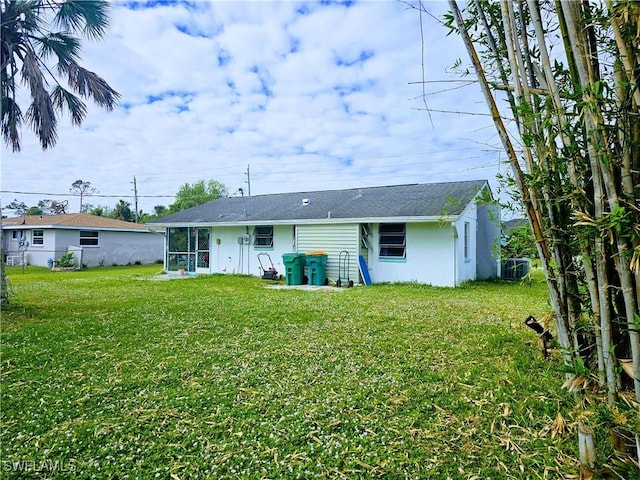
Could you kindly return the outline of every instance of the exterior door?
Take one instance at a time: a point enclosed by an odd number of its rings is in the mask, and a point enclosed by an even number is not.
[[[210,228],[197,228],[196,256],[197,258],[196,269],[196,273],[210,273]]]

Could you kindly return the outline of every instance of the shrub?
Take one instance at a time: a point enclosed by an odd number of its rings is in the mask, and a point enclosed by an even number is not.
[[[60,258],[56,263],[56,266],[66,268],[75,266],[74,265],[74,255],[72,252],[68,252]]]

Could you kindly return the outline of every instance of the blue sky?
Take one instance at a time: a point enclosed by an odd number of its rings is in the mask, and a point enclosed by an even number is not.
[[[76,179],[92,182],[99,196],[88,197],[88,203],[113,207],[121,199],[133,203],[132,180],[136,176],[140,209],[150,213],[155,205],[169,205],[181,184],[213,179],[224,183],[232,195],[241,187],[247,192],[247,169],[250,165],[251,194],[300,191],[425,182],[488,178],[496,191],[495,175],[506,170],[490,116],[446,112],[487,112],[476,84],[465,85],[451,68],[459,57],[468,64],[461,40],[428,15],[421,15],[401,1],[307,2],[279,1],[112,2],[110,32],[101,42],[84,42],[83,65],[101,75],[123,96],[119,108],[108,113],[91,104],[83,127],[72,127],[68,118],[61,119],[57,147],[43,153],[31,131],[22,131],[23,151],[14,155],[3,144],[1,189],[3,206],[17,198],[30,206],[42,199],[69,200],[71,213],[78,210],[78,198],[65,196]],[[447,9],[447,2],[427,1],[424,6],[438,18]],[[423,61],[427,105],[432,112],[426,113],[422,95]]]

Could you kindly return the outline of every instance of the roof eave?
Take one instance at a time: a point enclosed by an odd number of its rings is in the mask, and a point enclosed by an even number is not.
[[[204,221],[196,222],[178,222],[154,223],[154,226],[160,226],[166,228],[197,227],[223,227],[246,226],[277,225],[294,225],[327,224],[362,223],[429,223],[448,222],[455,221],[459,215],[439,215],[437,216],[404,216],[382,217],[339,218],[292,219],[282,220],[272,220],[268,219],[260,220],[245,220],[233,222],[208,222]]]
[[[18,225],[14,224],[3,224],[2,228],[7,230],[12,229],[19,229],[23,230],[28,229],[47,229],[70,230],[92,230],[109,231],[130,232],[143,233],[152,231],[150,228],[140,229],[109,227],[98,226],[76,225],[78,226],[64,225],[40,224],[22,224]]]

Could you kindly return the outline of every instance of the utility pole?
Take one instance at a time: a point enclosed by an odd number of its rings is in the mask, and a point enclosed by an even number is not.
[[[247,183],[248,187],[247,192],[249,197],[251,196],[251,192],[250,173],[250,165],[248,165],[247,168],[246,173],[247,179],[245,183]]]
[[[135,208],[134,212],[135,223],[138,223],[139,219],[138,214],[138,198],[137,187],[136,178],[134,174],[133,180],[134,202],[134,208]]]
[[[0,200],[0,306],[4,306],[9,303],[8,285],[7,283],[5,267],[5,261],[4,242],[3,238],[2,217],[2,206]]]

